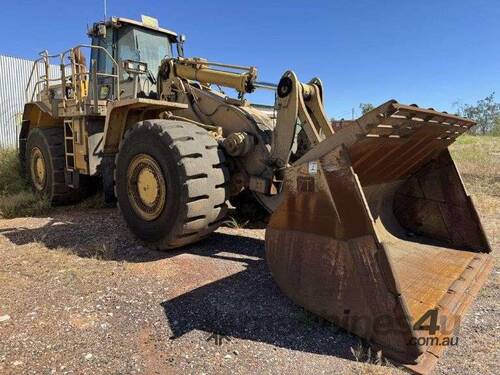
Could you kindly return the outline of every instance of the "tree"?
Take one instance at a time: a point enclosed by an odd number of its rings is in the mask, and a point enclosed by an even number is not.
[[[475,129],[475,132],[483,135],[486,134],[500,134],[500,103],[495,102],[495,94],[494,92],[485,98],[477,101],[475,105],[466,104],[459,106],[458,112],[460,116],[471,119],[477,122]]]
[[[363,115],[372,110],[375,108],[371,103],[360,103],[359,107],[361,111],[362,115]]]

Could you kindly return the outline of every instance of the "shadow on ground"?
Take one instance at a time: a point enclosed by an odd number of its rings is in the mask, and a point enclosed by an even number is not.
[[[74,207],[64,207],[53,212],[53,217],[42,225],[33,228],[25,227],[0,228],[0,234],[16,245],[24,245],[36,242],[43,244],[47,248],[53,250],[61,249],[73,252],[76,256],[97,258],[104,260],[135,262],[147,262],[165,258],[168,253],[151,250],[146,247],[129,232],[119,214],[117,209],[82,210]]]
[[[69,206],[54,211],[54,218],[50,218],[45,224],[33,228],[25,227],[16,227],[0,228],[0,233],[16,245],[24,245],[36,242],[42,243],[47,249],[61,249],[68,250],[81,257],[96,257],[103,260],[124,261],[136,263],[153,261],[170,257],[178,252],[174,251],[166,252],[151,250],[142,242],[132,235],[121,218],[118,209],[83,210]],[[189,247],[189,253],[196,253],[209,251],[211,245],[217,244],[217,237],[212,236],[207,239]],[[229,228],[237,229],[241,218],[230,216],[226,223]],[[262,220],[258,222],[246,225],[245,228],[264,229],[266,225]],[[73,211],[68,215],[68,209]],[[242,224],[248,224],[245,220]]]
[[[257,256],[257,259],[245,259],[246,266],[245,270],[161,303],[173,334],[172,339],[176,339],[193,330],[200,330],[206,333],[206,341],[213,341],[213,345],[221,344],[234,338],[256,341],[294,350],[335,356],[353,360],[350,348],[357,346],[359,340],[330,323],[307,312],[284,296],[272,279],[264,259],[264,240],[244,239],[248,246],[230,246],[231,244],[242,240],[236,236],[218,234],[213,238],[219,243],[217,248],[224,248],[225,254],[230,253],[241,255]],[[203,255],[218,258],[217,254],[204,253]],[[219,246],[223,242],[230,245]]]
[[[147,262],[174,257],[186,253],[223,260],[233,260],[244,264],[244,270],[195,289],[174,298],[165,301],[161,304],[173,334],[172,341],[193,330],[200,330],[206,333],[206,340],[222,341],[237,338],[261,342],[285,348],[301,351],[335,356],[348,359],[353,359],[350,349],[358,344],[359,340],[333,325],[308,313],[284,296],[273,281],[266,264],[264,240],[217,232],[205,240],[185,248],[166,252],[153,251],[145,247],[130,234],[115,209],[101,210],[78,212],[78,215],[65,213],[57,214],[43,226],[36,228],[2,228],[0,233],[16,245],[24,245],[38,241],[48,248],[69,250],[82,257],[98,257],[103,260],[114,260],[132,262]]]

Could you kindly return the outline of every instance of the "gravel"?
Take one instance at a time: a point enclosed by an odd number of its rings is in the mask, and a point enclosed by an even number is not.
[[[150,250],[129,234],[116,209],[89,210],[60,208],[51,212],[51,217],[22,218],[0,221],[0,373],[13,374],[148,374],[183,373],[202,374],[289,373],[379,374],[404,373],[392,365],[377,366],[356,361],[353,351],[359,347],[359,340],[341,329],[315,318],[283,296],[269,274],[264,257],[264,230],[221,228],[207,240],[184,249],[164,253]],[[499,335],[499,271],[497,267],[461,325],[459,345],[450,349],[434,371],[439,374],[498,373]],[[489,217],[486,225],[497,248],[496,233],[500,217]]]

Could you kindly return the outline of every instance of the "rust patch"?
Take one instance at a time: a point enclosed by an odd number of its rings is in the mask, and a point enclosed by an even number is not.
[[[306,192],[311,192],[311,193],[315,191],[315,181],[313,177],[299,176],[297,176],[297,191],[299,192],[308,193]]]

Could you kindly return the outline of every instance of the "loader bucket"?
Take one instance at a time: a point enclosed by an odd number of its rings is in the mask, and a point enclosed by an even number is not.
[[[282,202],[273,214],[266,232],[266,253],[269,267],[280,288],[298,304],[371,342],[389,357],[415,372],[424,374],[431,371],[446,346],[457,332],[461,318],[492,268],[490,248],[472,201],[465,189],[447,147],[475,123],[465,119],[432,110],[403,105],[391,100],[355,121],[345,123],[343,128],[313,148],[285,172]]]

